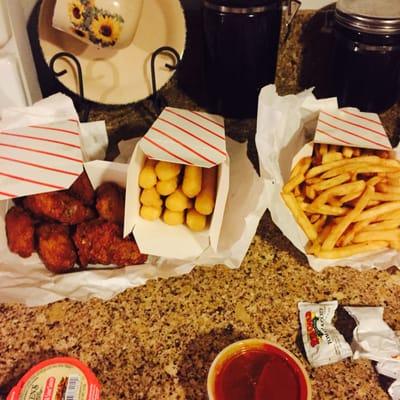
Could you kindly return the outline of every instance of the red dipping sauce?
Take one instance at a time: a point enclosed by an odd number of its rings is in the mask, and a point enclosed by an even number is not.
[[[306,372],[297,359],[290,353],[278,346],[270,344],[264,341],[252,339],[235,343],[223,350],[214,362],[210,370],[208,386],[210,400],[311,400],[311,391]]]

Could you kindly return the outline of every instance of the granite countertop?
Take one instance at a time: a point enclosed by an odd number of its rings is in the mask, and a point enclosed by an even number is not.
[[[305,258],[281,233],[273,224],[267,211],[262,219],[250,248],[240,268],[233,271],[223,266],[207,267],[198,266],[190,274],[177,278],[153,280],[141,287],[130,289],[108,301],[93,299],[83,302],[67,300],[41,307],[31,308],[16,304],[0,306],[0,398],[5,399],[5,394],[21,375],[35,363],[54,356],[66,355],[78,358],[90,366],[102,384],[102,399],[206,399],[206,378],[209,367],[216,354],[227,345],[241,338],[262,338],[278,343],[294,353],[304,363],[312,381],[313,399],[334,400],[381,400],[388,399],[385,389],[390,382],[379,378],[372,363],[367,360],[355,361],[347,360],[328,366],[312,369],[305,358],[300,338],[297,305],[299,301],[317,302],[336,299],[343,305],[368,305],[385,307],[384,319],[395,330],[400,330],[400,272],[394,268],[384,271],[373,270],[361,273],[349,268],[329,268],[318,274],[308,266]],[[310,26],[320,26],[323,16],[305,12],[299,15],[289,41],[282,45],[279,61],[277,84],[280,93],[292,93],[314,84],[313,79],[302,74],[301,67],[311,51],[308,40]],[[152,120],[141,111],[150,105],[145,102],[140,106],[125,106],[109,110],[99,105],[91,109],[90,119],[106,118],[112,144],[123,138],[139,135]],[[171,105],[201,108],[201,102],[177,88],[179,83],[175,77],[161,92]],[[255,120],[228,121],[228,134],[239,140],[249,139],[249,155],[256,163],[253,144]],[[399,113],[397,105],[382,116],[385,125],[390,131],[395,142]],[[346,337],[350,339],[351,325],[343,312],[339,312],[339,321]],[[308,68],[313,72],[316,67],[310,58]]]

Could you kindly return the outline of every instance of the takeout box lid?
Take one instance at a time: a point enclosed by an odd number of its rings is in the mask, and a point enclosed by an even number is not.
[[[166,107],[143,138],[138,142],[128,168],[128,172],[125,208],[124,237],[133,231],[138,247],[143,253],[170,258],[181,259],[197,257],[210,245],[213,249],[217,249],[229,185],[229,158],[226,151],[224,120],[221,116],[170,107]],[[140,217],[140,189],[138,183],[138,177],[146,157],[153,159],[208,168],[219,165],[215,208],[211,220],[209,228],[202,232],[194,232],[185,226],[170,226],[160,221],[146,221]]]
[[[361,112],[356,108],[346,107],[348,108],[334,109],[328,110],[320,109],[317,124],[315,131],[314,142],[353,147],[367,148],[378,150],[391,150],[392,148],[386,132],[378,115],[374,113],[369,113]]]
[[[140,146],[143,151],[149,158],[183,164],[191,165],[195,165],[207,168],[220,164],[225,160],[227,155],[226,148],[224,120],[221,116],[171,107],[166,107],[140,142]]]
[[[83,171],[83,158],[81,148],[79,122],[73,119],[48,124],[32,125],[20,128],[0,129],[0,201],[23,196],[60,190],[69,188],[72,184]]]

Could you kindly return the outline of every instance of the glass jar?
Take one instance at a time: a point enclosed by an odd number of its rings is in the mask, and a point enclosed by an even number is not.
[[[258,94],[261,88],[275,80],[275,75],[282,16],[282,0],[203,0],[203,14],[205,41],[205,69],[208,101],[210,110],[221,114],[227,117],[239,118],[252,117],[256,116]]]
[[[353,106],[365,112],[383,112],[392,106],[399,98],[400,86],[400,0],[379,0],[379,2],[362,0],[339,0],[336,5],[334,27],[335,40],[334,59],[334,86],[340,107]]]

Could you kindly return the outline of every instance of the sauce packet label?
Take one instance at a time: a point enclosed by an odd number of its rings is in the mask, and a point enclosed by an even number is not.
[[[357,325],[353,332],[353,338],[352,347],[354,352],[353,359],[365,358],[379,362],[382,361],[390,361],[400,354],[400,342],[394,331],[391,329],[383,319],[384,307],[352,307],[348,306],[344,309],[355,319]],[[389,366],[386,363],[386,368]]]
[[[303,342],[308,361],[314,367],[330,364],[340,361],[348,357],[352,356],[352,351],[349,345],[332,323],[333,318],[338,305],[338,301],[326,301],[328,302],[314,303],[301,302],[298,304]]]

